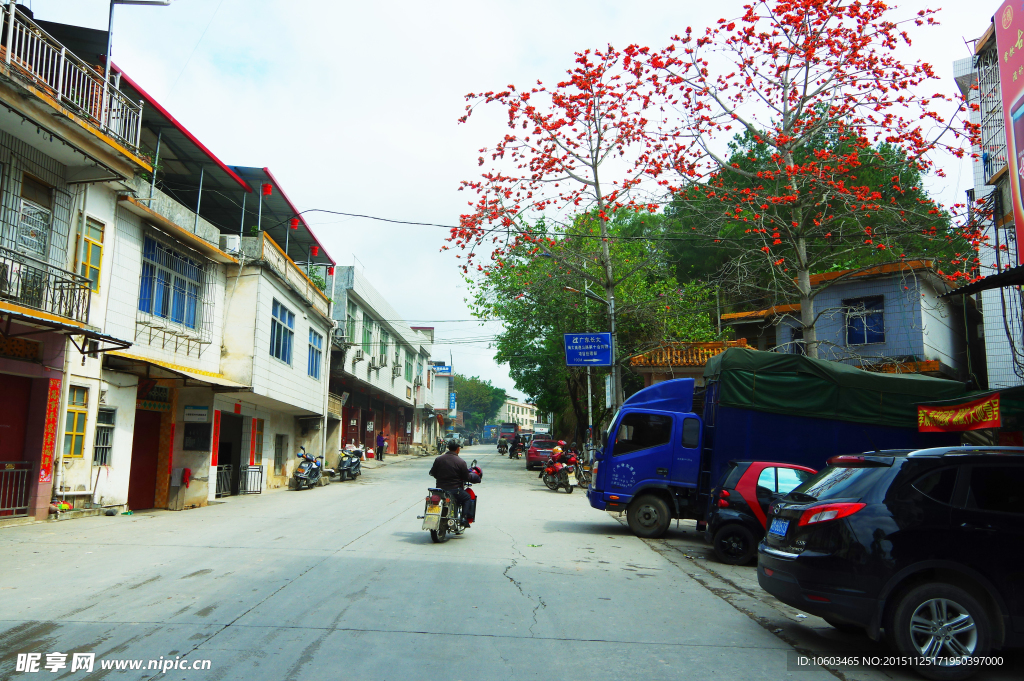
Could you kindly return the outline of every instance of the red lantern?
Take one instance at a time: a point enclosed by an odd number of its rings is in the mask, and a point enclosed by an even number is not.
[[[334,276],[335,267],[331,266],[327,268],[327,272],[329,276]]]
[[[319,252],[319,247],[315,245],[311,247],[311,255],[314,257],[318,256]]]
[[[299,221],[297,218],[292,218],[290,221],[290,227],[293,231],[298,229]]]
[[[270,196],[272,193],[272,184],[266,183],[261,185],[262,196]]]

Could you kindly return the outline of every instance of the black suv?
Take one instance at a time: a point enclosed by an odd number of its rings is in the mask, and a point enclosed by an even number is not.
[[[932,679],[965,679],[978,669],[954,658],[985,657],[992,648],[1024,646],[1024,449],[1001,447],[956,447],[911,451],[904,450],[832,457],[827,468],[769,507],[767,535],[758,548],[758,579],[762,588],[789,605],[821,617],[837,628],[862,628],[876,641],[882,631],[900,655],[925,659],[913,669]]]

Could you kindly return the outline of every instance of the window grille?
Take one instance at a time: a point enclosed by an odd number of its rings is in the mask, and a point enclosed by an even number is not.
[[[106,466],[110,465],[112,444],[115,422],[115,410],[102,408],[97,412],[97,422],[94,446],[93,466]]]
[[[292,351],[295,315],[277,300],[273,300],[273,307],[272,312],[270,354],[280,360],[288,364],[292,363]]]
[[[204,267],[199,262],[150,237],[146,237],[144,242],[143,261],[138,308],[140,311],[195,331],[203,322]]]
[[[319,380],[320,376],[323,348],[323,336],[309,328],[308,372],[309,376]]]

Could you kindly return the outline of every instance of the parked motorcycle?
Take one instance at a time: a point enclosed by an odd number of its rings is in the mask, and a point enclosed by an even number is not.
[[[354,479],[361,474],[361,466],[362,454],[361,450],[355,449],[346,449],[341,451],[341,455],[337,469],[337,474],[340,481]]]
[[[446,450],[446,443],[442,438],[438,438],[436,445],[437,454],[442,455]]]
[[[422,529],[430,531],[431,539],[434,543],[445,543],[452,534],[460,535],[471,526],[465,519],[470,516],[475,517],[476,500],[477,496],[470,483],[466,483],[465,488],[471,499],[472,508],[468,514],[466,509],[462,508],[450,492],[436,488],[428,488],[424,515],[417,517],[423,520]],[[474,459],[469,468],[476,468],[478,462]]]
[[[300,451],[297,455],[302,460],[296,469],[293,474],[295,489],[299,490],[316,486],[323,474],[323,457],[319,456],[314,458],[306,452],[304,447],[300,447]]]
[[[564,453],[556,449],[546,463],[539,476],[550,490],[556,491],[560,488],[564,487],[567,493],[572,493],[573,489],[578,483],[577,477],[578,459],[574,453]]]

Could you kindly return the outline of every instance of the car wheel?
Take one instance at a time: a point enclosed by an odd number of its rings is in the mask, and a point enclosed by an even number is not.
[[[724,526],[717,531],[713,539],[713,548],[716,555],[721,562],[732,565],[746,565],[754,558],[756,551],[756,541],[752,532],[744,526],[733,523]]]
[[[974,674],[979,668],[968,664],[953,664],[950,658],[983,657],[988,654],[991,644],[991,628],[989,614],[977,599],[965,590],[947,583],[934,582],[920,585],[903,594],[892,611],[887,633],[900,655],[931,660],[930,664],[915,665],[914,669],[924,677],[941,681],[958,681]]]
[[[663,536],[670,526],[671,518],[668,506],[664,500],[654,495],[643,495],[629,505],[627,512],[627,520],[630,530],[637,536],[644,538],[657,538]]]

